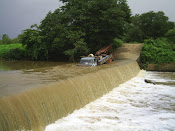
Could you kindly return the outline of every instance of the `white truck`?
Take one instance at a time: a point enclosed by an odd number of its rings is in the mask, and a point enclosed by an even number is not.
[[[111,44],[109,45],[108,45],[104,47],[103,48],[96,52],[95,57],[93,54],[89,54],[89,55],[90,56],[81,58],[80,62],[81,63],[77,65],[80,66],[93,66],[100,65],[104,63],[106,63],[113,60],[112,53],[112,44]]]
[[[79,62],[78,66],[96,66],[97,64],[97,59],[94,57],[83,57],[85,58],[81,58],[80,63]]]

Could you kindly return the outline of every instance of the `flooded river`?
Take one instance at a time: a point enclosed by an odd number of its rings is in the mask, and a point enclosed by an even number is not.
[[[76,65],[79,63],[75,63],[55,62],[49,62],[43,61],[39,62],[29,61],[6,61],[0,60],[0,97],[7,96],[27,90],[27,89],[41,87],[46,86],[55,82],[56,82],[77,76],[82,75],[84,75],[88,73],[97,71],[101,69],[107,68],[125,63],[128,61],[122,61],[114,62],[109,64],[105,64],[101,66],[91,67],[81,67]]]
[[[75,111],[71,114],[63,118],[58,120],[54,123],[47,126],[45,130],[48,131],[54,131],[75,130],[79,131],[83,130],[102,131],[143,131],[147,130],[156,131],[173,131],[175,128],[175,73],[149,72],[141,71],[139,75],[125,83],[120,85],[120,86],[115,88],[110,92],[102,97],[87,105],[83,108]],[[144,78],[153,80],[157,83],[156,85],[145,83]]]
[[[68,67],[75,66],[74,64],[55,62],[42,62],[22,61],[6,61],[0,60],[0,90],[1,90],[0,94],[1,98],[2,96],[6,96],[20,92],[26,90],[30,88],[34,88],[44,86],[45,84],[49,84],[59,79],[62,79],[68,76],[62,75],[65,74],[67,66]]]
[[[41,126],[45,126],[40,129],[44,129],[47,131],[55,131],[76,130],[80,131],[84,130],[107,131],[105,130],[112,131],[116,130],[125,131],[148,130],[155,131],[175,130],[175,73],[161,72],[152,72],[140,71],[139,75],[126,82],[121,84],[105,95],[88,104],[82,108],[73,112],[67,116],[60,119],[57,114],[62,114],[68,107],[73,109],[74,105],[80,107],[77,102],[82,103],[89,100],[87,98],[95,97],[95,93],[89,92],[94,90],[97,96],[100,91],[96,91],[95,89],[102,89],[97,86],[107,86],[119,79],[124,80],[126,76],[122,74],[121,69],[123,70],[127,68],[128,61],[118,61],[94,67],[78,67],[76,63],[45,62],[17,61],[4,61],[0,60],[0,97],[2,97],[2,105],[0,109],[2,110],[4,115],[3,118],[4,122],[9,121],[9,124],[4,123],[1,119],[3,129],[10,130],[12,125],[15,126],[11,129],[19,129],[33,125],[33,127]],[[12,97],[7,98],[4,96],[9,96],[32,88],[43,87],[43,86],[49,86],[41,90],[36,90]],[[135,72],[134,66],[130,66],[134,69],[128,70],[131,68],[126,69],[126,74],[128,75]],[[53,116],[55,123],[45,125]],[[145,83],[145,79],[153,80],[156,84]],[[72,78],[66,81],[69,83],[62,82],[61,84],[57,83],[55,85],[53,83],[62,81],[69,78]],[[61,112],[55,114],[51,117],[51,109],[54,113],[55,109]],[[117,66],[120,65],[120,70],[116,72],[117,68],[111,68]],[[62,101],[66,101],[71,103],[70,107]],[[29,118],[33,120],[26,125],[25,120],[28,122]],[[55,89],[55,88],[60,86],[66,85],[64,89],[63,87]],[[104,87],[104,91],[105,93],[108,87]],[[71,79],[77,76],[81,76],[76,79]],[[71,96],[74,93],[80,96]],[[79,85],[83,86],[80,88],[75,88]],[[65,99],[70,93],[70,98]],[[104,70],[98,74],[98,70]],[[95,84],[87,83],[87,80]],[[80,95],[84,93],[86,97]],[[112,69],[107,71],[103,69]],[[88,90],[90,95],[86,94]],[[52,87],[47,85],[53,84]],[[105,72],[106,76],[102,76]],[[92,73],[96,76],[91,76]],[[117,76],[117,79],[112,79]],[[122,66],[123,63],[126,66]],[[85,75],[89,73],[91,75]],[[88,86],[87,90],[85,86]],[[71,90],[65,90],[66,88]],[[61,96],[59,97],[59,92]],[[60,93],[64,92],[65,94]]]

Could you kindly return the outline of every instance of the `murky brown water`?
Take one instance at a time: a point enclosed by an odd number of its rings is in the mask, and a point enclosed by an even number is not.
[[[43,62],[23,61],[6,61],[0,60],[0,97],[5,96],[7,96],[16,93],[32,88],[40,87],[48,85],[54,82],[57,82],[68,78],[86,74],[92,72],[97,71],[101,69],[110,67],[118,65],[122,63],[126,63],[128,61],[121,61],[113,62],[109,64],[105,64],[101,66],[91,67],[81,67],[76,65],[79,63],[74,63],[54,62]]]
[[[80,67],[75,64],[68,63],[62,64],[58,64],[57,66],[29,69],[6,71],[8,72],[2,71],[2,79],[5,75],[9,76],[14,79],[13,84],[9,85],[9,77],[4,80],[7,85],[4,89],[8,88],[12,94],[18,90],[18,92],[22,91],[23,92],[12,95],[5,97],[0,98],[0,130],[6,131],[13,130],[33,130],[35,131],[44,130],[45,126],[71,113],[75,110],[83,107],[87,104],[93,101],[112,90],[116,86],[127,81],[135,76],[139,73],[140,69],[136,61],[117,61],[109,64],[105,64],[100,66],[92,67]],[[44,85],[40,88],[33,88],[29,90],[33,83],[34,81],[39,86]],[[24,87],[28,91],[24,91]],[[39,81],[43,84],[37,83]],[[14,73],[13,78],[11,75]],[[27,82],[29,82],[27,86]],[[21,86],[21,84],[25,86]],[[27,89],[28,85],[30,85]]]
[[[83,130],[81,129],[88,130],[173,130],[175,127],[173,123],[175,120],[174,109],[175,73],[157,72],[147,72],[145,78],[156,81],[156,85],[145,83],[142,74],[125,83],[123,83],[136,75],[139,70],[137,63],[126,61],[118,61],[94,67],[81,67],[77,66],[77,63],[42,62],[28,62],[20,61],[9,62],[1,61],[0,72],[0,91],[1,96],[5,96],[10,95],[9,97],[0,98],[0,123],[0,130],[20,130],[24,129],[31,130],[44,130],[44,127],[47,131],[60,130]],[[14,95],[11,95],[12,94],[26,90],[32,88],[34,89]],[[80,107],[81,109],[76,111],[71,115],[64,117]],[[99,99],[96,99],[107,93],[111,91],[110,93]],[[57,123],[50,125],[47,124],[55,122]],[[118,86],[116,85],[122,83],[125,84]],[[90,102],[92,103],[86,106],[84,106]],[[43,87],[44,88],[38,88],[36,87]]]

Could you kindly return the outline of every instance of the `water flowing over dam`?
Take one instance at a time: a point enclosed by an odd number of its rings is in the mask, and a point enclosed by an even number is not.
[[[44,130],[45,126],[64,116],[65,116],[69,113],[71,113],[76,109],[80,108],[91,102],[112,90],[112,89],[120,84],[125,82],[135,76],[139,73],[140,69],[136,61],[128,61],[122,64],[87,74],[67,79],[42,88],[35,88],[12,96],[6,97],[0,99],[0,111],[1,115],[0,120],[1,118],[0,130],[20,130],[24,129],[29,130]]]
[[[121,49],[126,52],[130,52],[128,54],[123,56],[122,52],[115,52],[116,54],[120,54],[123,60],[113,62],[109,64],[99,66],[90,68],[84,67],[78,67],[72,66],[66,69],[69,73],[65,76],[64,71],[59,77],[57,70],[55,73],[55,68],[47,74],[54,78],[54,82],[51,83],[38,88],[30,88],[24,91],[19,91],[18,93],[5,96],[0,98],[0,130],[4,131],[15,130],[31,130],[35,131],[44,130],[47,125],[52,123],[61,118],[66,116],[74,111],[83,107],[89,103],[101,97],[109,92],[119,85],[125,82],[138,75],[140,71],[140,67],[136,61],[138,59],[140,51],[142,45],[138,46],[128,45],[124,45]],[[134,57],[134,59],[130,59],[128,56]],[[33,79],[37,78],[34,74]],[[138,48],[132,48],[136,46]],[[44,79],[50,79],[48,77]],[[59,71],[60,66],[58,66]],[[22,75],[22,77],[26,75]]]
[[[175,73],[171,72],[148,72],[141,70],[137,76],[113,89],[113,90],[78,110],[76,110],[71,114],[58,120],[53,123],[46,126],[45,131],[70,131],[68,130],[75,131],[173,131],[175,128],[175,87]],[[158,84],[147,83],[143,80],[150,79],[154,80]]]

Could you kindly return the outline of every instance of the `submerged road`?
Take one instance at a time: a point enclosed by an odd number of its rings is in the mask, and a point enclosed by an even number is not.
[[[135,60],[135,61],[139,59],[140,55],[140,53],[142,49],[143,44],[142,43],[140,44],[124,44],[119,48],[115,50],[117,51],[114,51],[113,55],[115,56],[117,60]]]

